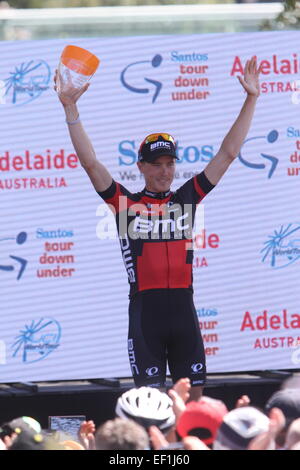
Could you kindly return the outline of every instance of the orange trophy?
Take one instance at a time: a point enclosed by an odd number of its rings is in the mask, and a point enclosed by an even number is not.
[[[89,81],[96,71],[100,62],[98,58],[93,54],[87,50],[73,45],[69,45],[64,48],[61,56],[59,65],[59,69],[60,79],[64,83],[69,83],[76,88],[81,88]]]

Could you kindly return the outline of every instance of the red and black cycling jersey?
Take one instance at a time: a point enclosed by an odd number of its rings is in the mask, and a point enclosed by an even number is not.
[[[214,188],[203,172],[189,180],[174,192],[152,193],[146,189],[137,193],[131,193],[122,185],[114,181],[107,190],[98,193],[111,208],[115,214],[123,260],[127,271],[130,288],[130,297],[141,291],[160,288],[187,288],[192,290],[192,266],[193,262],[192,233],[197,204]]]

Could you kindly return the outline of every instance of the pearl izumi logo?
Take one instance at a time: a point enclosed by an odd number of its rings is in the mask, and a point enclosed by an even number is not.
[[[165,148],[170,149],[171,147],[170,148],[170,143],[168,142],[163,141],[159,141],[150,145],[150,150],[152,151],[158,148]]]
[[[191,366],[192,372],[193,374],[197,374],[200,373],[203,368],[203,364],[201,363],[196,363]]]
[[[146,372],[149,377],[157,376],[158,374],[159,369],[156,367],[153,367],[146,369]]]

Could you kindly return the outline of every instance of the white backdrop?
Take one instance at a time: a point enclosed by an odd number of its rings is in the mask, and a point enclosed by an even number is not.
[[[149,133],[158,131],[171,132],[178,141],[180,155],[173,190],[198,171],[202,171],[215,153],[241,108],[245,95],[236,77],[241,66],[254,54],[263,62],[262,90],[251,129],[238,158],[218,185],[204,201],[205,233],[199,233],[198,241],[205,240],[195,253],[194,274],[195,302],[205,342],[209,372],[222,372],[299,367],[300,325],[300,291],[299,287],[300,241],[299,189],[300,173],[300,133],[298,97],[291,84],[298,77],[300,68],[298,51],[299,32],[257,33],[91,39],[1,43],[0,100],[1,139],[0,156],[0,287],[1,296],[0,377],[1,382],[25,380],[54,380],[99,377],[131,376],[127,355],[127,325],[128,285],[117,239],[99,239],[106,209],[77,162],[69,139],[62,108],[52,88],[53,75],[63,46],[73,44],[89,49],[100,58],[101,63],[88,91],[79,101],[80,114],[100,160],[106,165],[114,178],[133,192],[143,187],[135,162],[140,141]]]

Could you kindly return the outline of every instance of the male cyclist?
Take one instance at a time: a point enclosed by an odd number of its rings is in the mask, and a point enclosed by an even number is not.
[[[85,85],[80,91],[68,84],[59,86],[59,98],[64,108],[71,139],[81,164],[87,173],[98,194],[113,208],[116,218],[121,248],[130,286],[129,325],[128,348],[130,357],[134,354],[135,360],[131,367],[136,386],[164,387],[167,362],[174,382],[183,377],[191,378],[191,399],[200,398],[206,378],[205,353],[193,300],[192,281],[192,228],[197,204],[213,189],[238,154],[248,132],[259,93],[259,71],[255,56],[245,64],[244,77],[237,77],[247,94],[245,101],[238,117],[224,139],[218,152],[202,172],[186,182],[175,192],[169,190],[174,179],[176,156],[176,144],[174,138],[165,132],[152,134],[146,137],[140,146],[137,165],[145,180],[145,187],[141,192],[132,193],[113,179],[107,169],[97,159],[92,145],[82,126],[76,104],[78,99],[89,85]],[[55,83],[61,78],[56,74]]]

